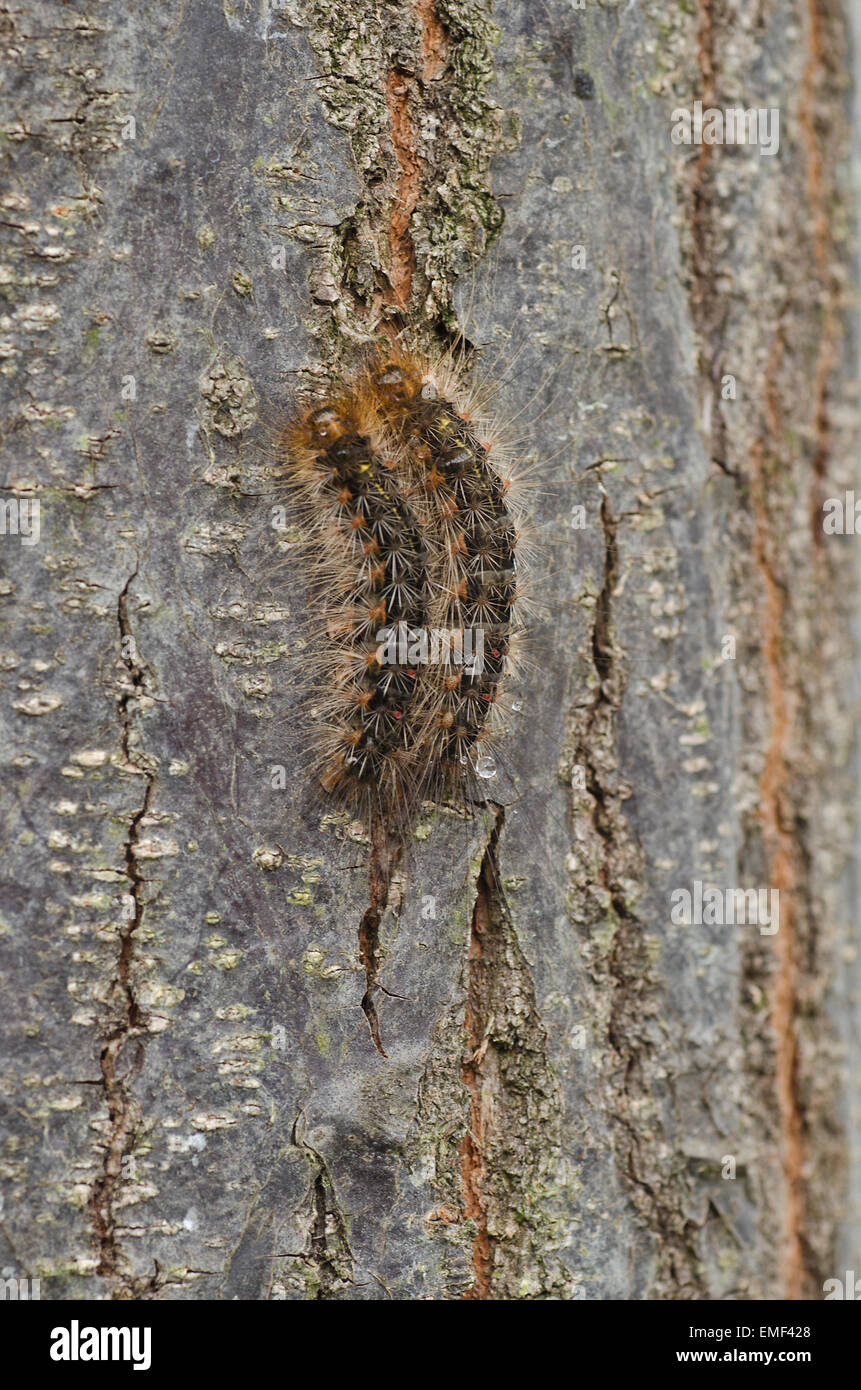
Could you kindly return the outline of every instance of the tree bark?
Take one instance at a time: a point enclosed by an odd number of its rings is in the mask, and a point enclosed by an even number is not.
[[[41,1280],[42,1298],[281,1299],[739,1299],[821,1297],[823,1281],[859,1264],[857,892],[853,872],[856,573],[854,538],[824,534],[822,504],[853,486],[857,431],[847,287],[851,284],[847,19],[838,0],[677,5],[466,0],[106,3],[4,5],[3,212],[4,535],[0,536],[0,716],[2,720],[3,1272]],[[309,778],[301,706],[304,576],[291,561],[291,532],[274,530],[271,431],[297,391],[350,364],[363,341],[403,329],[429,351],[464,341],[467,367],[490,382],[535,477],[532,637],[498,773],[473,815],[428,808],[383,887],[369,883],[369,830],[332,811]],[[779,891],[779,929],[672,922],[673,894],[700,884]],[[779,154],[748,145],[672,143],[674,109],[778,108]],[[40,539],[24,545],[25,506],[39,500]]]

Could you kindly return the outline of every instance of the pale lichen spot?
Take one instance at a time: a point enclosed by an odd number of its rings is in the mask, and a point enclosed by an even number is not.
[[[198,1113],[192,1117],[191,1122],[195,1129],[205,1132],[212,1131],[233,1126],[237,1123],[236,1117],[217,1113]]]
[[[224,971],[230,971],[235,969],[239,964],[242,958],[243,952],[237,949],[229,949],[221,952],[213,958],[212,964],[215,968]]]
[[[180,851],[178,843],[171,839],[157,839],[152,837],[142,839],[131,846],[131,852],[136,859],[145,859],[150,860],[165,857],[173,857],[179,855]]]
[[[344,973],[344,965],[335,963],[326,963],[327,953],[325,949],[315,944],[308,947],[302,957],[302,968],[306,974],[319,979],[333,979]]]
[[[37,717],[45,715],[61,707],[63,702],[59,696],[47,693],[34,695],[26,699],[13,702],[13,708],[17,713],[31,717]]]
[[[267,846],[259,846],[252,853],[252,860],[259,868],[265,871],[274,871],[282,866],[284,859],[284,853],[279,847]]]
[[[73,761],[84,767],[91,768],[103,765],[109,760],[110,754],[106,750],[100,749],[89,749],[78,752],[72,755]]]

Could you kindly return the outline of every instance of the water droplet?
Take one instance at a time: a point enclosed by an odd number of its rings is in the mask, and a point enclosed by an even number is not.
[[[518,712],[522,711],[523,705],[522,699],[517,699],[512,704],[512,709],[514,712]]]
[[[421,397],[426,400],[437,400],[437,390],[435,386],[432,382],[428,382],[421,388]]]
[[[496,764],[491,756],[487,754],[480,754],[476,761],[475,768],[477,776],[485,780],[489,780],[496,776],[497,770]]]

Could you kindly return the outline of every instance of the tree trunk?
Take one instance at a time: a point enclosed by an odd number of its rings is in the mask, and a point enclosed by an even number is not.
[[[855,414],[846,304],[850,274],[846,25],[840,0],[695,5],[448,0],[127,5],[17,1],[4,11],[2,369],[9,387],[0,558],[3,797],[3,1274],[40,1279],[42,1298],[603,1299],[822,1297],[823,1281],[859,1263],[858,976],[853,854],[856,541],[823,529],[823,503],[854,485]],[[334,812],[309,776],[301,706],[304,581],[286,533],[274,529],[270,431],[299,388],[352,363],[363,340],[402,329],[429,351],[458,343],[534,463],[532,636],[497,776],[473,814],[427,808],[374,906],[368,829]],[[779,153],[749,144],[673,143],[674,113],[695,103],[780,110]],[[677,923],[677,903],[697,885],[779,892],[773,924]]]

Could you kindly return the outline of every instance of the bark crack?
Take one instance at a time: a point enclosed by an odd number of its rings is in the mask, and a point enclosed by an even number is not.
[[[591,637],[591,657],[596,677],[595,697],[577,719],[572,760],[584,769],[585,797],[573,803],[575,827],[585,814],[589,819],[591,855],[586,872],[584,918],[592,927],[591,971],[603,997],[606,1034],[613,1054],[608,1063],[606,1108],[614,1130],[618,1159],[636,1213],[660,1241],[659,1258],[664,1267],[670,1296],[705,1297],[706,1293],[695,1244],[695,1227],[684,1215],[684,1190],[677,1170],[662,1140],[652,1072],[653,1047],[648,1035],[649,996],[654,976],[644,937],[644,926],[633,905],[636,886],[642,876],[642,855],[622,811],[615,764],[616,721],[625,681],[614,636],[613,599],[620,577],[617,519],[604,493],[600,512],[604,538],[604,564]]]
[[[571,1296],[572,1281],[557,1255],[553,1208],[560,1179],[562,1106],[558,1080],[549,1061],[547,1034],[538,1012],[531,972],[517,940],[500,876],[499,843],[505,819],[503,807],[485,802],[496,818],[478,873],[466,965],[465,1050],[460,1071],[468,1102],[467,1128],[459,1148],[463,1219],[470,1237],[473,1280],[462,1296],[467,1301]]]
[[[315,1271],[315,1301],[326,1301],[353,1281],[355,1258],[350,1246],[345,1217],[337,1201],[333,1181],[323,1156],[299,1135],[301,1115],[294,1121],[290,1141],[305,1154],[311,1169],[311,1179],[308,1197],[310,1218],[306,1250],[292,1257],[307,1261]]]
[[[118,1191],[123,1180],[125,1160],[132,1154],[140,1121],[140,1109],[131,1089],[144,1061],[141,1040],[147,1024],[137,996],[132,973],[135,937],[143,922],[145,880],[136,861],[141,827],[151,808],[156,782],[155,769],[135,745],[135,709],[137,700],[148,691],[147,668],[141,661],[129,618],[128,597],[137,567],[118,596],[117,614],[121,654],[127,676],[117,704],[124,764],[145,779],[142,801],[130,819],[124,843],[124,868],[129,885],[126,899],[130,907],[118,932],[119,949],[114,980],[120,1003],[118,1020],[103,1041],[100,1056],[101,1078],[109,1115],[109,1130],[102,1168],[92,1187],[89,1209],[98,1256],[97,1273],[115,1282],[114,1297],[139,1297],[154,1281],[136,1281],[127,1274],[117,1240],[115,1207]],[[133,1044],[129,1062],[125,1056]]]
[[[492,926],[493,889],[496,846],[504,816],[502,808],[495,808],[496,819],[480,869],[470,931],[465,1021],[467,1044],[461,1075],[469,1097],[468,1127],[461,1144],[460,1154],[464,1196],[464,1217],[474,1223],[475,1233],[472,1245],[474,1282],[464,1295],[467,1300],[483,1300],[491,1298],[494,1250],[489,1228],[485,1194],[489,1179],[486,1164],[485,1124],[486,1116],[482,1096],[482,1076],[493,1020],[490,1008],[490,983],[486,947]]]
[[[403,853],[403,842],[394,832],[390,831],[382,813],[371,813],[371,846],[369,872],[369,904],[362,917],[358,930],[359,956],[365,972],[366,986],[361,1003],[375,1047],[382,1057],[388,1057],[381,1040],[380,1026],[374,996],[381,987],[382,952],[380,942],[380,926],[388,904],[392,878]]]

